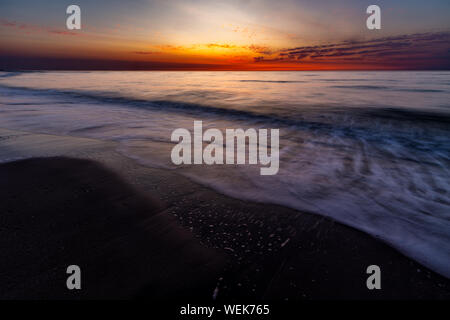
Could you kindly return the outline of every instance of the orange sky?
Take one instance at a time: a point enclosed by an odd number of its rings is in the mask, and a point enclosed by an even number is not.
[[[431,0],[426,6],[419,1],[402,1],[382,5],[384,27],[380,30],[368,30],[365,26],[365,6],[354,0],[339,5],[327,0],[320,4],[315,1],[287,0],[278,1],[262,0],[251,2],[232,0],[226,2],[218,1],[165,1],[137,0],[129,2],[79,1],[82,14],[82,30],[66,30],[65,25],[67,4],[62,1],[43,1],[38,3],[21,0],[4,0],[0,5],[0,35],[2,42],[0,52],[1,68],[112,69],[183,70],[338,70],[397,69],[446,69],[450,68],[449,43],[448,1]],[[424,15],[422,20],[413,19],[420,14]]]

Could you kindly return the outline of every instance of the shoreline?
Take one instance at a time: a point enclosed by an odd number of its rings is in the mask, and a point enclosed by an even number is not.
[[[382,242],[362,232],[324,217],[275,205],[248,202],[228,197],[168,170],[145,167],[115,151],[114,143],[85,138],[29,133],[0,128],[0,155],[8,154],[10,159],[62,156],[92,160],[118,175],[123,182],[130,185],[144,195],[149,195],[164,205],[164,215],[176,221],[173,226],[179,225],[193,237],[201,250],[212,250],[217,253],[218,262],[223,256],[226,261],[207,286],[217,291],[217,300],[231,301],[241,299],[295,300],[322,299],[450,299],[450,281],[420,265]],[[366,267],[372,264],[380,265],[382,272],[382,290],[369,291],[366,287]],[[205,296],[207,301],[212,298],[212,289]]]

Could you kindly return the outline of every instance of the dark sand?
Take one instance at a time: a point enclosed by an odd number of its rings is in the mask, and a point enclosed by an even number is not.
[[[66,158],[38,158],[7,163],[0,165],[0,227],[1,231],[0,252],[0,299],[6,299],[124,298],[144,296],[155,298],[179,298],[208,299],[213,289],[212,285],[223,266],[224,259],[212,250],[199,245],[190,234],[180,228],[169,215],[162,213],[162,205],[139,192],[125,183],[111,171],[92,161]],[[73,264],[79,265],[82,272],[82,290],[69,291],[66,287],[66,267]]]
[[[146,297],[167,299],[181,297],[187,303],[196,300],[210,301],[215,287],[218,301],[270,300],[339,299],[450,299],[450,281],[413,261],[380,241],[354,229],[319,216],[272,205],[252,203],[230,198],[169,171],[144,167],[116,153],[110,145],[88,139],[31,134],[0,130],[0,155],[7,152],[10,157],[40,156],[45,148],[45,155],[67,155],[92,159],[96,162],[67,159],[35,159],[0,165],[0,262],[0,298],[121,298]],[[65,269],[68,264],[79,264],[83,272],[83,288],[78,294],[65,288]],[[382,273],[382,290],[366,289],[366,267],[372,264],[380,265]],[[32,149],[38,141],[39,148]]]

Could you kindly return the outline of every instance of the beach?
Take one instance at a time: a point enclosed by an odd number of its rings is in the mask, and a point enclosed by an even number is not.
[[[417,307],[450,302],[450,33],[450,1],[382,1],[376,4],[354,1],[255,0],[249,1],[185,0],[83,1],[74,4],[58,1],[1,0],[0,5],[0,293],[0,302],[38,315],[40,306],[49,306],[60,318],[81,311],[84,305],[98,307],[103,318],[108,311],[129,318],[132,311],[151,318],[201,319],[220,318],[297,319],[310,312],[317,317],[323,312],[354,314],[387,316],[383,304],[416,314]],[[25,301],[29,308],[18,308],[17,301]]]
[[[171,170],[146,166],[120,153],[116,142],[87,138],[4,129],[0,129],[1,225],[0,264],[0,299],[130,299],[134,298],[187,299],[202,301],[236,301],[240,299],[269,300],[366,299],[450,299],[450,284],[449,280],[401,254],[383,241],[326,217],[277,205],[246,201],[227,196]],[[80,291],[68,291],[65,286],[65,268],[71,264],[79,265],[85,278]],[[382,273],[382,290],[368,290],[366,286],[366,268],[373,264],[380,266]]]

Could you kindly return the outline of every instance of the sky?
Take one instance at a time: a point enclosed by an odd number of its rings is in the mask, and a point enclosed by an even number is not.
[[[450,0],[398,0],[394,1],[362,0],[220,0],[132,0],[128,1],[110,0],[40,1],[0,0],[0,68],[8,69],[167,70],[403,70],[450,69]],[[66,26],[66,7],[76,3],[81,9],[81,30],[68,30]],[[370,30],[366,27],[367,7],[376,3],[381,9],[381,30]]]

